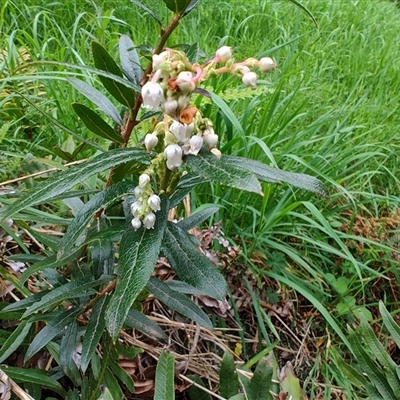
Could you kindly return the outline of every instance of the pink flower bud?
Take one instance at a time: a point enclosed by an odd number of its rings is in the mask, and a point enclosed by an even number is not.
[[[256,87],[257,79],[258,77],[256,73],[252,72],[248,72],[244,74],[242,78],[242,82],[247,86],[254,88]]]
[[[149,81],[142,88],[141,95],[142,93],[143,103],[144,107],[149,109],[158,110],[163,99],[163,91],[160,85],[160,84]]]
[[[277,66],[277,65],[273,59],[269,57],[264,57],[259,60],[258,66],[261,72],[268,72],[276,68]]]
[[[179,168],[182,164],[182,150],[180,146],[175,144],[170,144],[165,148],[164,153],[165,156],[167,160],[166,161],[167,167],[168,169],[173,170]]]
[[[160,204],[161,204],[161,200],[160,197],[154,194],[152,194],[148,199],[148,201],[147,202],[149,207],[154,211],[158,211],[161,209]]]
[[[229,46],[223,46],[217,50],[216,53],[216,57],[217,57],[219,62],[223,64],[226,64],[232,57],[232,48]]]
[[[139,176],[139,186],[142,190],[150,181],[150,176],[148,174],[144,173]]]
[[[148,229],[154,229],[155,221],[156,221],[156,217],[154,213],[150,212],[144,216],[143,221],[144,226]]]
[[[156,135],[154,133],[150,133],[145,136],[144,143],[147,151],[151,151],[158,143],[158,139]]]
[[[141,226],[141,220],[137,217],[136,217],[131,221],[132,227],[133,227],[135,231],[139,229]]]
[[[180,72],[176,80],[176,85],[178,86],[182,93],[187,94],[192,93],[194,90],[196,86],[194,82],[193,81],[193,76],[192,72],[188,71],[182,71],[184,72]]]

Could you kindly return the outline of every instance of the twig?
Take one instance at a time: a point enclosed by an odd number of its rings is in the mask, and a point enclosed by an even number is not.
[[[208,389],[198,384],[194,381],[181,374],[179,374],[179,377],[184,380],[192,384],[198,388],[204,391],[210,395],[220,400],[226,400],[225,398],[220,396]]]
[[[0,371],[0,381],[4,383],[6,387],[13,391],[21,400],[35,400],[28,394],[18,385],[10,378],[8,376],[1,368]]]

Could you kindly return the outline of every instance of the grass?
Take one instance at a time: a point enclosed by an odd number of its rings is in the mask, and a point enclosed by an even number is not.
[[[253,294],[254,320],[262,332],[258,338],[257,329],[249,328],[259,341],[258,351],[272,334],[263,326],[274,323],[279,327],[281,344],[306,355],[294,358],[297,375],[301,376],[309,397],[317,399],[322,392],[327,400],[343,389],[349,398],[363,398],[350,388],[343,375],[332,365],[330,347],[334,347],[350,358],[353,350],[347,340],[346,324],[354,322],[353,312],[357,309],[371,311],[371,318],[377,318],[377,300],[384,299],[395,308],[398,303],[398,276],[399,184],[398,163],[400,115],[397,111],[400,99],[400,37],[399,8],[393,3],[382,0],[361,3],[353,0],[338,2],[311,0],[306,4],[318,22],[317,28],[306,13],[289,2],[265,1],[229,1],[216,3],[210,0],[191,13],[168,45],[197,42],[208,56],[224,43],[233,46],[238,58],[269,55],[275,58],[280,68],[268,78],[263,89],[250,93],[242,87],[227,90],[217,78],[212,85],[212,90],[229,104],[237,118],[242,134],[219,113],[217,107],[205,106],[209,116],[215,120],[215,127],[221,138],[223,152],[247,156],[267,162],[286,170],[316,175],[330,186],[330,199],[322,199],[285,185],[273,186],[265,184],[263,199],[223,187],[204,185],[192,196],[192,209],[204,203],[221,202],[223,206],[216,219],[222,219],[225,236],[242,248],[241,262],[234,266],[243,275],[248,267],[253,274],[248,289]],[[30,104],[16,95],[17,91],[85,139],[94,140],[73,114],[70,103],[84,100],[64,80],[71,72],[93,82],[93,78],[86,71],[64,70],[44,65],[12,72],[26,60],[51,60],[92,66],[89,54],[90,40],[98,40],[114,55],[119,34],[126,33],[137,43],[151,45],[156,23],[127,1],[91,2],[87,1],[53,2],[31,1],[29,7],[19,0],[6,0],[0,10],[0,124],[10,124],[0,138],[0,171],[3,181],[28,172],[26,158],[31,153],[42,163],[59,162],[54,146],[72,152],[80,143],[49,122]],[[269,320],[261,304],[267,299],[266,288],[277,295],[278,304],[292,301],[297,320]],[[77,157],[84,158],[96,151],[87,146]],[[238,310],[237,320],[248,318],[248,312]],[[290,338],[293,334],[302,336],[301,346]],[[156,8],[160,2],[149,0],[145,3]],[[168,13],[160,10],[159,16],[166,21]]]

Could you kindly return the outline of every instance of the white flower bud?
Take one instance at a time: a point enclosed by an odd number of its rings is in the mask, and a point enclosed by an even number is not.
[[[164,153],[165,156],[167,160],[166,159],[167,168],[171,170],[178,168],[182,165],[182,150],[180,146],[175,144],[170,144],[165,148]]]
[[[132,215],[135,217],[137,217],[142,208],[142,206],[141,202],[137,201],[133,203],[132,203],[130,207]]]
[[[149,81],[142,88],[141,95],[142,93],[143,103],[144,107],[149,109],[158,110],[162,101],[164,96],[163,91],[160,85],[160,84]]]
[[[174,99],[170,98],[168,98],[164,103],[162,107],[165,113],[170,116],[173,117],[175,116],[176,111],[178,107],[178,101]]]
[[[210,127],[204,131],[203,132],[203,138],[204,138],[209,135],[211,134],[215,134],[215,132],[213,128],[211,127]]]
[[[147,202],[149,207],[154,211],[158,211],[161,209],[160,204],[161,206],[161,201],[160,197],[154,194],[150,195]]]
[[[158,139],[156,135],[154,133],[150,133],[145,136],[144,143],[147,151],[151,151],[158,143]]]
[[[258,77],[256,73],[252,72],[248,72],[244,74],[242,78],[242,82],[247,86],[254,88],[256,87],[257,79]]]
[[[135,187],[134,191],[134,195],[136,199],[138,199],[142,196],[143,192],[143,189],[138,186],[136,187]]]
[[[269,57],[264,57],[259,60],[258,66],[261,72],[268,72],[276,68],[277,66],[277,65],[273,59]]]
[[[220,150],[216,148],[214,148],[209,151],[214,154],[217,158],[221,158],[222,156],[222,154]]]
[[[144,173],[139,176],[139,186],[142,190],[150,181],[150,176],[148,174]]]
[[[216,57],[217,57],[219,62],[223,64],[226,64],[232,57],[232,48],[229,46],[223,46],[217,50],[216,53]]]
[[[246,66],[242,65],[237,65],[234,70],[235,72],[236,73],[241,77],[247,73],[250,72],[250,68]]]
[[[190,101],[190,99],[189,97],[185,95],[180,95],[178,99],[178,110],[179,112],[186,108],[188,105]]]
[[[137,217],[136,217],[131,221],[132,227],[133,227],[135,231],[141,227],[141,220]]]
[[[144,226],[148,229],[154,229],[155,221],[156,221],[156,217],[154,213],[150,212],[144,216],[143,221]]]
[[[190,154],[197,155],[201,149],[203,144],[203,138],[200,136],[195,135],[194,137],[193,135],[189,141],[190,148],[188,152],[188,154]]]
[[[204,136],[204,142],[209,149],[211,149],[215,147],[217,145],[218,141],[218,135],[214,133],[209,133],[208,135]]]
[[[158,70],[161,64],[168,59],[169,55],[169,53],[168,51],[164,51],[159,54],[153,54],[152,57],[152,63],[153,71],[154,71]]]
[[[178,76],[177,75],[176,83],[182,93],[187,94],[192,93],[196,87],[194,82],[193,81],[193,76],[192,72],[188,71],[182,71],[184,72],[180,72]]]

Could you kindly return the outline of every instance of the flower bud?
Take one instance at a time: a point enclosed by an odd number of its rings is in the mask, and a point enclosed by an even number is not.
[[[161,204],[161,200],[160,197],[154,194],[150,195],[147,202],[149,207],[154,211],[158,211],[161,209],[160,204]]]
[[[200,136],[195,135],[194,137],[193,135],[189,141],[190,148],[188,152],[188,154],[190,154],[197,155],[201,149],[201,148],[203,144],[203,138]]]
[[[152,150],[158,144],[158,140],[157,136],[153,133],[148,133],[145,137],[144,142],[146,149],[148,152]]]
[[[256,87],[257,79],[258,77],[256,73],[252,72],[248,72],[244,74],[242,78],[242,82],[247,86],[254,88]]]
[[[131,212],[134,217],[137,217],[142,208],[142,206],[141,202],[137,201],[133,203],[132,203],[130,207]]]
[[[223,46],[217,50],[216,53],[216,57],[217,57],[219,62],[223,64],[226,64],[232,57],[232,48],[229,46]]]
[[[162,106],[163,109],[166,114],[172,117],[174,117],[177,109],[178,107],[178,101],[174,99],[170,98],[168,98],[164,103]]]
[[[137,217],[136,217],[131,221],[132,227],[133,227],[135,231],[141,227],[141,220]]]
[[[144,173],[139,176],[139,186],[142,190],[150,181],[150,176],[148,174]]]
[[[136,199],[138,199],[142,196],[143,192],[143,189],[138,186],[136,187],[135,187],[134,191],[134,195]]]
[[[244,65],[236,65],[234,69],[235,73],[236,73],[241,77],[250,71],[249,67],[248,67]]]
[[[160,84],[149,81],[142,88],[141,92],[143,100],[143,104],[145,108],[149,109],[158,110],[163,99],[163,92],[162,88]]]
[[[178,168],[182,165],[182,150],[180,146],[175,144],[170,144],[165,148],[164,153],[165,156],[167,160],[166,159],[167,168],[171,170]]]
[[[159,54],[153,54],[152,57],[152,63],[153,71],[154,71],[158,70],[161,64],[168,59],[169,55],[169,53],[168,51],[164,51]]]
[[[220,150],[216,148],[214,148],[209,151],[214,154],[216,157],[220,159],[222,156],[222,154]]]
[[[144,226],[148,229],[154,229],[155,221],[156,221],[156,217],[154,213],[150,212],[144,216],[143,221]]]
[[[214,133],[210,133],[205,136],[204,137],[204,142],[209,149],[211,149],[215,147],[217,145],[218,141],[218,135]]]
[[[276,68],[277,66],[277,65],[273,59],[269,57],[263,57],[265,58],[261,58],[258,63],[258,66],[261,72],[268,72]]]
[[[193,81],[193,76],[192,72],[188,71],[184,71],[179,73],[176,80],[176,85],[178,86],[182,93],[187,94],[192,93],[194,90],[196,86],[194,82]]]

